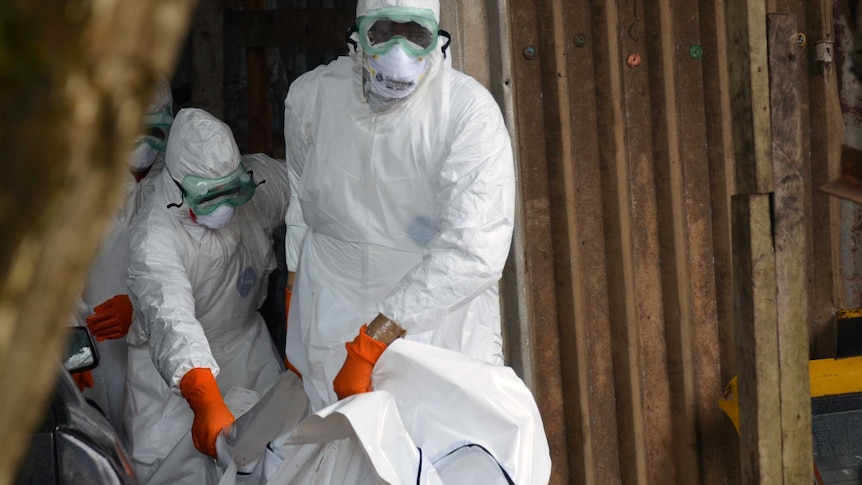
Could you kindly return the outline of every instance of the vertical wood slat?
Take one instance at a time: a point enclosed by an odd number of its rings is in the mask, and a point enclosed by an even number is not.
[[[803,60],[809,80],[808,104],[810,120],[811,158],[810,175],[806,174],[811,183],[811,239],[809,243],[813,250],[812,265],[812,282],[810,286],[810,355],[811,359],[835,357],[837,349],[834,309],[844,307],[840,245],[840,234],[834,228],[841,228],[840,213],[840,200],[819,190],[820,186],[838,177],[840,168],[840,143],[836,140],[844,140],[844,123],[841,110],[835,64],[815,61],[816,46],[820,42],[831,43],[835,38],[833,31],[833,0],[805,0],[807,11],[807,44],[803,49],[807,51],[808,61]]]
[[[706,121],[706,138],[709,167],[710,190],[713,219],[713,253],[717,292],[716,306],[719,330],[721,381],[726,382],[736,374],[733,313],[730,202],[735,186],[735,168],[732,162],[734,150],[729,73],[727,68],[728,62],[728,46],[724,3],[711,0],[700,0],[700,20],[702,35],[705,107]],[[738,469],[738,458],[732,462]],[[735,431],[731,429],[733,438],[736,439]]]
[[[736,322],[740,433],[740,446],[742,485],[761,485],[782,484],[782,441],[781,420],[775,418],[781,415],[777,337],[776,332],[776,282],[775,259],[772,237],[771,202],[769,194],[735,195],[732,200],[733,228],[733,257],[735,312]]]
[[[777,297],[776,301],[781,403],[781,417],[784,481],[788,484],[813,482],[813,446],[811,431],[811,406],[809,393],[808,348],[807,240],[807,233],[804,219],[806,200],[802,138],[801,88],[795,77],[799,72],[796,16],[788,14],[770,14],[767,19],[768,29],[770,92],[771,104],[774,188],[774,236]]]
[[[195,11],[194,26],[191,32],[191,55],[192,68],[190,97],[193,106],[205,109],[221,120],[224,116],[224,12],[222,0],[199,0]]]
[[[519,180],[522,200],[523,239],[526,252],[524,257],[528,269],[525,283],[529,289],[527,295],[532,332],[527,338],[532,341],[534,375],[530,377],[535,386],[534,393],[544,424],[551,452],[552,468],[550,485],[563,485],[569,483],[568,446],[565,424],[565,406],[562,389],[559,338],[556,315],[556,294],[554,288],[554,257],[551,238],[546,150],[544,134],[545,129],[540,59],[523,55],[528,46],[536,48],[539,40],[537,12],[533,5],[511,4],[509,12],[510,16],[512,49],[515,54],[513,62],[513,84],[516,107],[516,135],[518,139]]]
[[[771,171],[769,138],[770,134],[769,91],[767,72],[766,33],[766,2],[739,0],[727,0],[726,7],[729,57],[728,66],[730,77],[736,170],[737,194],[771,193],[773,177]]]
[[[822,342],[828,345],[830,331],[834,331],[832,299],[828,296],[829,308],[819,305],[820,315],[827,313],[828,317],[819,319],[819,324],[810,319],[815,313],[815,296],[833,292],[831,280],[820,290],[814,279],[817,273],[831,267],[828,258],[829,245],[819,248],[812,244],[814,232],[821,228],[820,220],[812,218],[813,201],[817,194],[813,192],[817,186],[813,184],[812,155],[820,148],[815,148],[816,141],[812,135],[825,120],[815,118],[811,116],[812,112],[816,113],[820,108],[812,104],[807,98],[815,78],[809,75],[809,65],[806,54],[808,46],[799,46],[799,36],[795,36],[796,47],[791,49],[796,54],[795,71],[786,70],[801,92],[799,111],[801,118],[801,132],[798,142],[801,146],[801,159],[800,167],[801,173],[809,174],[802,178],[804,192],[799,209],[802,215],[807,242],[804,253],[805,273],[802,277],[808,281],[809,293],[812,298],[808,299],[809,308],[807,312],[809,316],[808,325],[810,329],[820,328],[824,333]],[[774,7],[768,10],[769,14],[790,14],[795,15],[798,33],[811,37],[814,33],[806,29],[807,15],[813,12],[806,6],[807,0],[777,0]],[[814,256],[819,252],[818,262],[826,266],[818,269]],[[830,353],[828,357],[833,357],[835,353]]]
[[[273,153],[272,121],[272,109],[270,105],[270,77],[266,57],[266,48],[246,48],[246,63],[249,123],[248,145],[247,150],[251,153]],[[264,10],[266,6],[265,0],[244,0],[244,8],[251,11],[258,10]]]

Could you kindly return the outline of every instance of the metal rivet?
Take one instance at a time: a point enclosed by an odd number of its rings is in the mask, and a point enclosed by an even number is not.
[[[628,56],[627,60],[627,64],[632,68],[636,67],[641,64],[641,59],[640,55],[636,53],[633,53]]]
[[[587,38],[584,34],[579,34],[574,37],[574,42],[577,47],[583,47],[588,43]]]
[[[691,57],[695,59],[699,59],[701,58],[703,54],[703,50],[702,46],[698,45],[692,45],[689,50],[690,57]]]
[[[524,49],[523,54],[526,59],[530,60],[534,59],[537,55],[537,51],[535,47],[531,46],[528,46]]]
[[[807,38],[805,34],[801,32],[797,34],[797,45],[801,47],[806,45],[807,43]]]

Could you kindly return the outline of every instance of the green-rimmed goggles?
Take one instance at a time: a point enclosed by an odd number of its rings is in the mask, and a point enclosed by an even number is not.
[[[206,215],[212,213],[220,206],[226,204],[237,207],[246,203],[253,197],[257,185],[253,179],[253,171],[247,171],[241,163],[236,170],[223,178],[211,179],[189,175],[183,178],[182,182],[174,181],[182,193],[184,201],[188,202],[191,210],[197,215]],[[171,204],[176,207],[182,204]]]
[[[166,150],[167,140],[173,121],[173,117],[171,113],[171,109],[169,107],[158,113],[150,113],[144,116],[144,125],[147,129],[147,133],[137,139],[136,146],[145,143],[149,145],[155,150],[164,152]]]
[[[410,55],[417,57],[426,55],[432,51],[437,45],[440,30],[434,18],[433,12],[427,9],[423,9],[404,7],[391,7],[377,10],[373,14],[357,18],[357,31],[360,45],[364,51],[370,54],[386,54],[396,43],[401,45]]]

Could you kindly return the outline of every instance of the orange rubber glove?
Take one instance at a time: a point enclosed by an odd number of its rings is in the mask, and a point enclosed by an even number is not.
[[[86,371],[73,373],[71,376],[76,384],[80,391],[83,392],[85,388],[91,388],[94,386],[94,382],[91,370]]]
[[[132,321],[133,308],[128,296],[124,294],[122,295],[117,295],[99,305],[94,308],[94,314],[86,318],[87,327],[98,342],[108,339],[116,339],[124,337],[127,333]]]
[[[347,357],[341,369],[334,380],[333,387],[340,400],[352,395],[372,391],[371,376],[373,368],[380,356],[388,348],[386,344],[367,335],[366,331],[367,325],[363,325],[360,330],[358,336],[351,342],[346,343]]]
[[[185,374],[180,383],[180,391],[194,412],[194,421],[192,427],[192,434],[194,445],[201,453],[216,457],[216,440],[220,432],[236,420],[225,404],[217,385],[215,378],[209,368],[194,368]]]

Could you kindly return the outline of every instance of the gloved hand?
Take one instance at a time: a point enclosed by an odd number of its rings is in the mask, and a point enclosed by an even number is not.
[[[333,387],[340,400],[352,395],[372,391],[371,376],[373,368],[380,356],[388,348],[386,344],[367,335],[366,331],[367,325],[363,325],[360,330],[358,336],[351,342],[346,343],[347,357],[341,369],[333,382]]]
[[[81,392],[83,392],[85,388],[92,388],[94,385],[94,381],[91,370],[87,370],[87,371],[72,373],[71,376],[73,380]]]
[[[209,368],[194,368],[185,374],[180,383],[180,391],[194,412],[194,419],[192,427],[192,434],[194,445],[201,453],[216,457],[216,440],[220,432],[236,420],[225,404],[217,385],[215,378]]]
[[[94,308],[94,314],[86,318],[87,326],[97,341],[103,341],[107,339],[115,339],[124,337],[127,333],[132,321],[133,308],[128,296],[124,294],[122,295],[117,295],[99,305]]]

